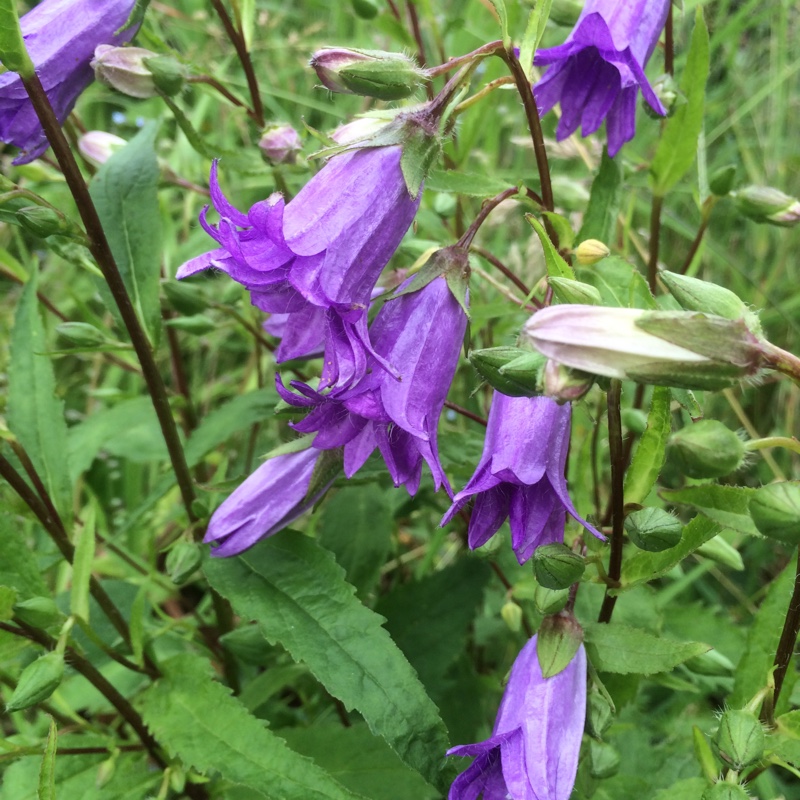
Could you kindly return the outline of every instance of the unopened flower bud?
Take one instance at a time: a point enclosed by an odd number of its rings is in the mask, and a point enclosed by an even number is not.
[[[145,60],[144,65],[151,73],[156,89],[163,94],[169,97],[177,95],[182,89],[186,80],[186,71],[183,65],[174,57],[166,55],[156,55]]]
[[[737,434],[717,420],[705,419],[689,425],[672,435],[668,441],[667,450],[670,458],[686,476],[697,479],[720,478],[737,469],[742,463],[745,453],[744,444]]]
[[[85,159],[94,166],[99,168],[114,154],[126,146],[127,142],[119,136],[103,131],[91,131],[78,138],[78,149]]]
[[[55,602],[51,597],[43,596],[37,596],[16,603],[13,608],[15,617],[33,627],[45,629],[60,622],[64,616],[58,608]]]
[[[547,678],[556,675],[565,669],[581,646],[584,636],[582,628],[573,615],[567,611],[551,616],[545,617],[540,626],[537,636],[537,656],[543,677]]]
[[[735,665],[726,657],[716,649],[713,649],[692,658],[685,662],[685,666],[694,673],[711,676],[731,676],[735,670]]]
[[[571,27],[575,25],[579,18],[584,6],[584,0],[553,0],[548,19],[561,26],[567,27]]]
[[[501,609],[501,616],[509,630],[516,633],[520,630],[522,621],[522,610],[518,604],[512,601],[507,601]]]
[[[345,48],[324,48],[313,55],[310,63],[323,85],[333,92],[354,94],[372,97],[383,100],[394,100],[406,98],[419,89],[427,78],[425,71],[419,68],[412,59],[402,54],[388,52]]]
[[[714,316],[691,312],[663,312],[581,305],[557,305],[538,310],[525,324],[522,334],[545,356],[571,367],[598,375],[690,389],[718,389],[727,387],[735,380],[757,373],[763,359],[758,341],[741,320],[733,321]]]
[[[96,79],[128,96],[143,99],[155,96],[157,92],[152,72],[144,62],[148,59],[155,58],[157,54],[149,50],[138,47],[115,47],[111,45],[101,44],[96,49],[91,65],[95,72]]]
[[[64,669],[64,661],[63,654],[56,652],[50,652],[30,664],[22,671],[15,689],[6,706],[7,713],[28,708],[47,699],[58,687],[63,677]]]
[[[750,500],[749,505],[750,514],[759,532],[766,536],[794,546],[800,542],[800,481],[784,481],[763,486],[757,490]]]
[[[665,284],[673,296],[684,309],[691,311],[697,311],[714,314],[718,316],[733,320],[744,317],[748,311],[746,304],[734,293],[728,289],[709,282],[677,273],[662,271],[658,276]]]
[[[750,795],[739,785],[726,782],[718,782],[711,787],[707,788],[703,794],[701,800],[751,800]]]
[[[38,237],[45,238],[54,235],[63,235],[69,233],[72,227],[64,215],[54,209],[42,206],[33,205],[24,207],[17,210],[15,215],[21,227]]]
[[[761,760],[765,749],[765,735],[760,721],[753,713],[745,710],[728,710],[721,717],[719,727],[712,741],[715,751],[720,759],[733,769],[738,771]]]
[[[529,397],[538,394],[538,373],[544,362],[544,358],[534,351],[513,347],[498,347],[471,351],[469,355],[470,362],[483,379],[503,394],[512,397]]]
[[[713,173],[709,179],[709,188],[714,196],[721,197],[728,195],[733,188],[737,170],[736,164],[729,164],[720,168]]]
[[[596,263],[610,255],[610,250],[604,243],[596,239],[588,239],[581,242],[575,249],[574,253],[579,264],[585,266],[590,266]]]
[[[363,19],[373,19],[379,13],[380,7],[376,1],[377,0],[351,0],[352,7],[357,16]]]
[[[603,302],[599,291],[593,285],[567,278],[552,277],[548,279],[548,284],[552,287],[554,295],[560,302],[567,303],[595,305],[599,305]]]
[[[211,332],[217,328],[216,322],[204,314],[197,314],[192,316],[178,317],[168,320],[165,324],[178,330],[192,335],[201,336]]]
[[[742,557],[738,550],[729,543],[722,536],[718,535],[712,538],[701,545],[695,552],[698,555],[717,562],[735,571],[744,571],[744,565]]]
[[[587,721],[588,733],[595,738],[600,739],[612,723],[615,711],[607,696],[594,689],[589,694],[587,698]]]
[[[790,227],[800,221],[800,201],[772,187],[756,186],[748,186],[730,194],[739,212],[750,219],[760,223],[766,223],[786,227]]]
[[[679,106],[686,104],[686,98],[681,92],[673,76],[666,73],[658,77],[652,84],[653,91],[661,102],[667,113],[668,117],[672,116]],[[642,104],[646,114],[654,119],[663,119],[662,115],[658,114],[650,105],[647,101]]]
[[[258,145],[266,161],[272,164],[293,164],[296,160],[297,153],[301,150],[301,143],[299,135],[295,129],[287,124],[277,124],[267,127],[263,132]]]
[[[534,574],[539,584],[551,589],[563,589],[570,586],[581,578],[585,569],[585,562],[583,558],[569,549],[565,544],[555,543],[538,547],[534,552],[533,557]]]
[[[65,322],[56,326],[56,332],[60,338],[64,340],[72,346],[84,348],[92,348],[100,346],[108,341],[107,336],[98,328],[88,323],[76,322]]]
[[[362,141],[373,135],[387,125],[387,120],[375,117],[368,117],[358,117],[336,128],[330,135],[331,139],[339,145],[346,145]]]
[[[172,581],[178,586],[184,584],[199,568],[202,561],[202,553],[198,544],[186,541],[181,541],[174,545],[169,551],[166,558],[166,571]]]
[[[548,360],[545,365],[543,376],[543,393],[561,403],[576,401],[585,395],[593,385],[595,380],[594,376],[581,371],[572,369],[552,360]]]
[[[201,288],[197,285],[185,282],[167,280],[162,283],[163,291],[171,308],[184,315],[190,316],[202,313],[208,308],[209,303]]]
[[[618,752],[614,747],[607,743],[594,740],[591,740],[589,744],[589,764],[590,774],[597,779],[606,779],[612,777],[618,772],[620,763],[620,757]]]
[[[538,610],[545,615],[551,615],[556,614],[564,608],[569,598],[569,589],[550,589],[539,584],[536,589],[534,597],[534,602]]]
[[[682,527],[680,521],[664,510],[656,507],[648,507],[633,512],[626,517],[624,525],[626,531],[633,544],[643,550],[651,552],[659,552],[675,546],[681,541]]]

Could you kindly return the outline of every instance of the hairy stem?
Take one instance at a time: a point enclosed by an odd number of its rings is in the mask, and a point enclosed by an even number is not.
[[[157,416],[189,519],[196,521],[192,506],[195,496],[193,485],[169,402],[167,392],[147,337],[138,319],[107,239],[98,214],[80,170],[38,76],[34,74],[29,78],[21,78],[60,166],[68,186],[74,198],[90,242],[89,248],[99,267],[115,300],[142,368],[142,372]]]
[[[608,392],[607,410],[611,471],[612,509],[612,531],[609,564],[607,574],[610,588],[618,586],[621,573],[624,536],[624,474],[625,468],[620,405],[621,397],[621,381],[613,379]],[[603,623],[610,623],[617,597],[610,595],[607,587],[598,620]]]

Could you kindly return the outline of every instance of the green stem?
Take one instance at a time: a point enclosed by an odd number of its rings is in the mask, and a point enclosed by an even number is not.
[[[621,381],[613,379],[607,395],[607,410],[611,471],[612,509],[612,529],[609,564],[607,575],[610,588],[618,586],[621,575],[623,546],[624,542],[624,476],[625,468],[620,405],[621,401]],[[608,587],[600,611],[598,622],[609,623],[618,597],[610,594]]]
[[[752,440],[745,443],[745,450],[752,451],[775,447],[781,447],[792,451],[796,453],[800,454],[800,441],[793,437],[779,437],[775,436]]]
[[[126,287],[113,255],[98,214],[78,165],[61,128],[38,76],[34,74],[22,81],[57,159],[77,206],[90,242],[89,248],[103,274],[116,303],[142,368],[142,372],[158,419],[190,522],[197,521],[192,506],[195,496],[193,485],[169,402],[167,392],[147,337],[137,317]]]

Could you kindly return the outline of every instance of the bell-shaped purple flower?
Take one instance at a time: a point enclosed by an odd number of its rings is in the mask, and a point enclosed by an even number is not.
[[[607,123],[608,153],[613,157],[625,142],[634,137],[636,102],[639,88],[652,109],[663,116],[666,112],[644,73],[644,68],[654,49],[666,20],[671,0],[587,0],[576,25],[563,45],[537,51],[534,60],[535,65],[552,65],[533,89],[540,114],[544,114],[560,101],[562,114],[557,130],[557,140],[563,140],[581,126],[583,137],[596,131],[605,119]]]
[[[447,800],[508,800],[568,800],[574,785],[586,712],[586,685],[587,663],[583,644],[564,670],[549,678],[543,678],[537,655],[537,637],[533,636],[525,646],[513,665],[491,737],[484,742],[452,748],[447,755],[472,756],[476,759],[452,784]]]
[[[410,494],[415,494],[420,484],[423,460],[427,463],[433,475],[436,488],[443,484],[450,491],[449,484],[439,462],[437,442],[438,421],[456,368],[466,326],[466,314],[450,290],[445,276],[434,279],[420,290],[386,301],[369,330],[376,356],[370,357],[366,376],[349,391],[323,394],[299,382],[290,384],[303,396],[294,395],[278,383],[278,390],[287,402],[310,410],[309,416],[292,426],[302,433],[317,433],[312,446],[323,449],[344,447],[344,471],[349,479],[378,447],[396,486],[405,485]],[[377,367],[376,355],[392,366],[391,370]]]
[[[564,473],[569,444],[571,408],[569,404],[560,405],[546,397],[510,397],[494,392],[482,457],[474,474],[464,489],[455,496],[453,504],[440,524],[445,525],[464,507],[472,496],[476,497],[468,528],[468,542],[471,549],[483,546],[509,517],[513,548],[519,562],[524,563],[539,546],[563,541],[566,512],[597,537],[604,538],[596,529],[579,516],[569,497]]]
[[[217,509],[211,518],[203,541],[217,545],[211,550],[213,556],[232,556],[244,551],[261,539],[273,535],[289,525],[311,507],[326,490],[326,486],[309,498],[308,493],[315,466],[321,452],[315,449],[307,449],[300,452],[281,455],[267,460],[240,485]]]
[[[117,34],[128,19],[134,6],[134,0],[44,0],[21,18],[20,23],[27,50],[58,119],[62,123],[70,113],[78,97],[94,78],[90,63],[99,44],[121,45],[129,41],[136,32],[135,26]],[[0,75],[0,141],[19,147],[22,151],[13,164],[26,164],[39,156],[48,148],[48,142],[19,76],[12,71]]]

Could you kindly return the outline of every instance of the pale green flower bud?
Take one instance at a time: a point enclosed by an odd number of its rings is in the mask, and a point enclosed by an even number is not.
[[[671,436],[667,446],[669,457],[686,476],[697,479],[720,478],[739,468],[745,456],[744,444],[737,434],[717,420],[708,419],[699,421],[685,427]]]
[[[759,719],[751,712],[744,710],[729,710],[722,715],[719,727],[712,741],[715,751],[720,759],[733,769],[738,771],[759,761],[763,756],[765,748],[765,735]]]
[[[772,187],[756,186],[749,186],[729,194],[738,209],[744,216],[757,222],[771,224],[786,227],[790,227],[800,221],[800,201]]]
[[[78,141],[78,149],[85,159],[94,166],[98,168],[104,164],[112,155],[126,146],[127,142],[119,136],[103,131],[90,131],[80,137]]]
[[[661,102],[667,113],[667,117],[672,116],[679,106],[687,104],[686,98],[680,90],[676,81],[671,75],[666,73],[661,75],[653,81],[652,86],[654,92]],[[646,114],[653,119],[662,119],[664,118],[653,109],[648,102],[643,102],[642,104]]]
[[[136,47],[116,47],[109,45],[99,45],[96,49],[91,65],[95,72],[95,77],[101,82],[128,96],[144,99],[157,95],[160,91],[169,96],[177,94],[185,83],[185,71],[178,61],[169,56],[163,56],[144,48]]]
[[[58,687],[63,677],[64,669],[64,659],[63,654],[56,652],[50,652],[28,665],[21,674],[16,687],[6,706],[7,713],[28,708],[47,699]]]
[[[673,296],[684,309],[691,311],[696,311],[713,314],[727,319],[734,320],[748,316],[749,311],[745,303],[733,292],[725,288],[706,281],[672,272],[662,271],[659,276]]]
[[[64,617],[51,597],[43,596],[37,596],[15,603],[13,610],[16,618],[29,625],[41,629],[45,629],[62,621]]]
[[[65,322],[56,326],[56,331],[60,338],[68,343],[72,346],[84,348],[95,348],[109,341],[105,333],[90,323],[76,322]]]
[[[800,481],[785,481],[760,487],[751,498],[749,504],[750,514],[759,532],[766,536],[793,546],[800,543]]]
[[[534,551],[533,558],[534,573],[538,583],[546,588],[555,589],[563,589],[570,586],[581,578],[585,569],[585,562],[583,558],[563,544],[557,543],[539,547]]]
[[[615,711],[608,698],[595,689],[588,693],[587,702],[587,729],[589,734],[595,738],[600,739],[612,723]]]
[[[394,100],[406,98],[420,88],[427,79],[426,72],[418,67],[414,61],[405,55],[391,52],[343,48],[325,48],[316,52],[312,57],[310,64],[325,87],[334,92],[362,95],[384,100]]]
[[[552,287],[554,295],[560,302],[578,304],[597,305],[601,305],[602,299],[599,291],[594,286],[576,280],[565,278],[552,277],[548,279],[548,284]]]
[[[606,779],[611,777],[618,772],[620,763],[620,757],[618,751],[608,743],[592,740],[589,743],[589,767],[592,777],[599,779]]]
[[[610,255],[610,250],[604,243],[596,239],[588,239],[583,241],[575,248],[574,253],[579,264],[583,266],[590,266],[596,263]]]
[[[648,507],[633,512],[626,517],[624,524],[625,529],[632,543],[644,551],[659,552],[675,546],[680,542],[683,527],[680,521],[664,510],[656,507]]]
[[[172,581],[179,586],[186,582],[199,568],[202,561],[202,553],[198,544],[186,541],[181,541],[174,545],[168,552],[165,565],[167,573]]]
[[[483,379],[503,394],[514,397],[538,395],[537,385],[539,369],[543,366],[544,360],[538,353],[526,349],[513,347],[498,347],[470,351],[469,357],[470,362]]]

